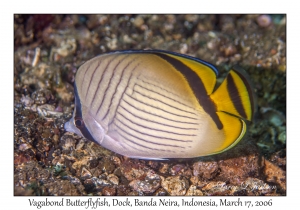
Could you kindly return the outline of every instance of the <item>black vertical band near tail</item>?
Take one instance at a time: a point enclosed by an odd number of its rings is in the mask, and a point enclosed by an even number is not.
[[[227,87],[231,101],[233,102],[235,108],[238,112],[243,118],[247,119],[247,115],[245,110],[240,96],[239,93],[238,89],[231,74],[228,74],[227,81]]]
[[[255,94],[253,87],[253,85],[249,76],[245,71],[245,70],[241,68],[238,66],[234,66],[233,69],[240,77],[240,78],[243,82],[245,85],[247,89],[251,106],[251,118],[248,120],[252,121],[253,119],[254,114],[256,110],[256,103],[257,105]]]

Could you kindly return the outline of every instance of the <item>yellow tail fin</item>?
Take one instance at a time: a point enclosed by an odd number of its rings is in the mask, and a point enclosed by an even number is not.
[[[216,104],[217,112],[225,112],[232,115],[236,116],[236,117],[245,119],[249,121],[252,121],[254,113],[255,102],[254,101],[254,93],[251,85],[247,75],[242,69],[236,67],[230,71],[225,79],[218,89],[212,93],[210,97],[214,102]]]

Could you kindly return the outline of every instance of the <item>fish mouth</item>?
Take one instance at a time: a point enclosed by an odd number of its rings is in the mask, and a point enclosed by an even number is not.
[[[73,122],[73,118],[72,117],[69,121],[64,124],[64,128],[67,132],[76,133],[78,135],[83,137],[83,136],[80,130],[75,126]]]

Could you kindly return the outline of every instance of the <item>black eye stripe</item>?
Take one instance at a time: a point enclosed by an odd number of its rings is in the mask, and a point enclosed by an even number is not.
[[[79,98],[78,92],[77,90],[76,83],[74,84],[75,102],[75,111],[74,120],[74,124],[81,132],[84,137],[96,143],[97,143],[89,131],[86,127],[84,122],[82,118],[81,105]]]

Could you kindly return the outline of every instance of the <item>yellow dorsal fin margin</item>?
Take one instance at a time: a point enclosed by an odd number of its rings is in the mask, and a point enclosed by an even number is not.
[[[210,95],[214,89],[216,82],[216,73],[209,67],[196,61],[183,57],[171,54],[169,54],[163,53],[165,54],[176,59],[180,61],[185,65],[189,67],[191,70],[195,72],[202,81],[204,85],[208,95]]]

